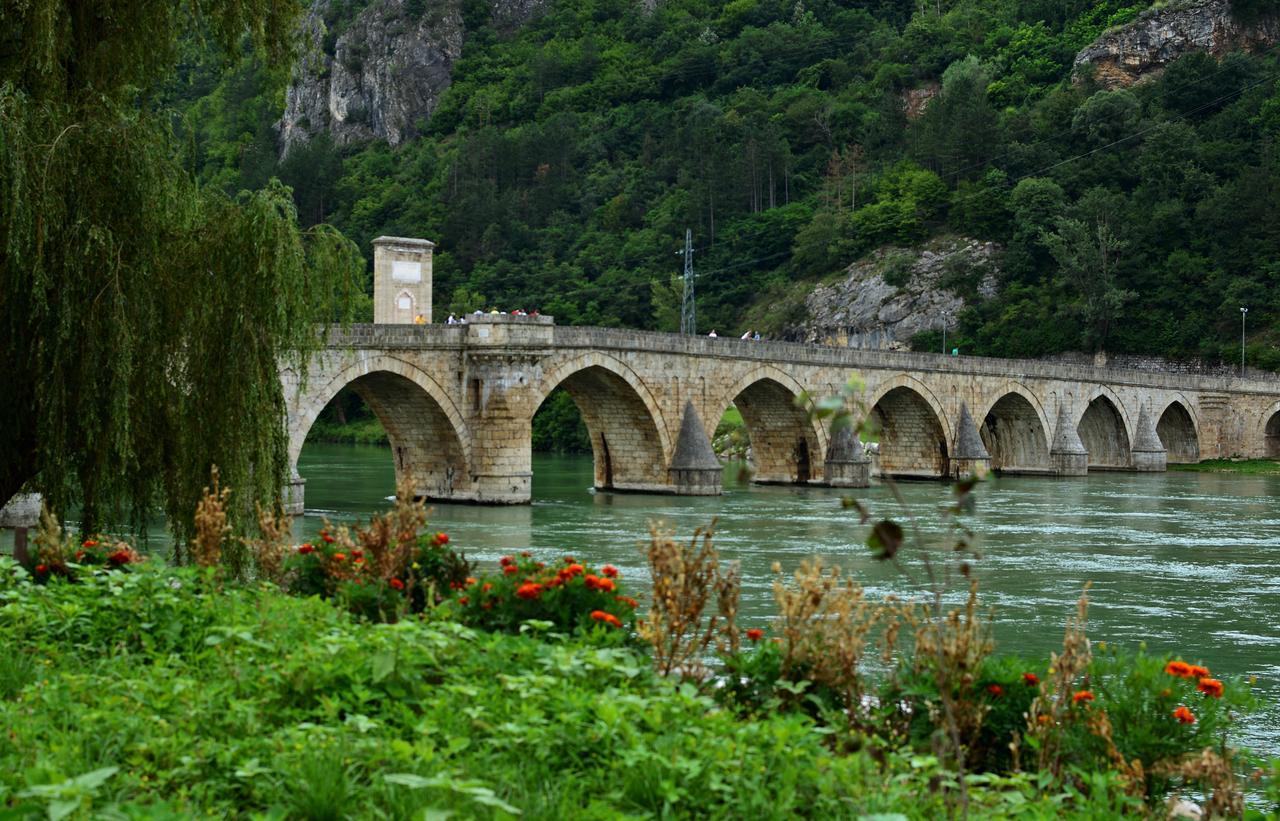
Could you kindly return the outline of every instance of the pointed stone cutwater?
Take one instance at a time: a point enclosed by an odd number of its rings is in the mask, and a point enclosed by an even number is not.
[[[955,445],[950,460],[950,472],[952,477],[957,479],[972,476],[983,477],[990,469],[991,457],[982,441],[967,405],[962,403],[956,430]]]
[[[722,467],[693,403],[688,401],[684,410],[674,456],[668,470],[672,485],[677,495],[719,495],[721,491]]]
[[[827,485],[833,487],[868,487],[870,483],[870,474],[871,460],[866,454],[859,437],[855,434],[852,424],[842,428],[832,436],[824,466],[824,480]]]
[[[1140,472],[1164,472],[1167,468],[1167,452],[1159,437],[1152,416],[1148,411],[1148,404],[1143,404],[1136,425],[1134,441],[1131,447],[1131,463],[1134,470]]]
[[[1061,476],[1083,476],[1088,474],[1088,452],[1081,441],[1077,428],[1073,423],[1070,412],[1065,404],[1059,403],[1053,439],[1050,451],[1050,461],[1055,474]]]

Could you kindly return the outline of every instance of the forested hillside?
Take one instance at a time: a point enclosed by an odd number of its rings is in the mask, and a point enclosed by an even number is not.
[[[193,43],[187,64],[161,103],[175,107],[203,179],[225,188],[258,187],[274,174],[293,187],[304,222],[329,221],[364,247],[380,233],[436,240],[436,319],[451,310],[537,308],[558,321],[672,330],[678,327],[680,249],[687,226],[695,235],[700,327],[784,333],[802,319],[804,294],[882,244],[911,245],[948,233],[997,243],[1002,250],[998,295],[966,307],[954,336],[966,352],[1018,356],[1095,349],[1232,360],[1239,356],[1240,306],[1248,305],[1252,362],[1280,369],[1280,48],[1223,54],[1189,53],[1137,86],[1102,88],[1086,67],[1072,80],[1073,59],[1104,32],[1151,11],[1138,0],[656,0],[555,0],[520,26],[502,23],[483,0],[460,0],[465,37],[448,87],[416,135],[393,148],[382,142],[338,144],[322,135],[280,157],[277,129],[289,77],[265,72],[251,53],[225,72]],[[333,38],[368,2],[324,0],[317,10]],[[451,4],[394,1],[397,15],[443,14]],[[1228,13],[1244,20],[1270,14],[1268,2],[1235,0]]]

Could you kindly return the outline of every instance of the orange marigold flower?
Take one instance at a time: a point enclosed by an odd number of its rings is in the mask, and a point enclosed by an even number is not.
[[[759,642],[764,636],[764,630],[759,628],[751,628],[746,631],[746,635],[749,640],[753,642]]]
[[[437,532],[433,538],[433,541],[436,546],[441,546],[449,542],[449,536],[443,532]]]
[[[515,564],[510,564],[503,567],[503,573],[506,575],[512,575],[519,572],[519,568]]]
[[[404,582],[397,578],[392,578],[389,582],[390,586],[394,589],[399,590],[403,590],[405,586]]]
[[[568,566],[566,570],[571,578],[572,576],[583,575],[585,572],[585,568],[580,564],[575,563]]]
[[[1078,704],[1082,702],[1091,702],[1094,700],[1094,696],[1092,692],[1087,690],[1082,690],[1073,694],[1072,699],[1073,703]]]
[[[345,561],[347,557],[343,552],[338,552],[333,555],[333,559],[338,562]]]
[[[988,693],[997,698],[1003,696],[1004,691],[1001,685],[993,683],[987,686],[986,689]]]
[[[92,539],[88,539],[82,542],[82,547],[89,548],[95,547],[98,545],[98,541]]]
[[[1199,678],[1197,686],[1199,691],[1216,698],[1221,698],[1224,692],[1224,684],[1219,680],[1207,677]]]
[[[535,568],[539,570],[545,569],[546,565],[545,562],[540,561],[535,564]]]
[[[1203,666],[1197,665],[1190,665],[1190,676],[1199,679],[1208,677],[1211,675],[1209,669]]]
[[[555,576],[546,580],[545,585],[549,588],[553,588],[561,586],[564,582],[564,576]]]
[[[532,554],[531,553],[531,552],[526,550],[520,552],[520,556],[526,558],[530,558]]]
[[[467,586],[475,585],[478,580],[474,577],[466,577],[465,582]]]
[[[601,572],[605,577],[612,578],[616,578],[619,574],[619,570],[615,567],[611,565],[606,565],[601,568]]]
[[[76,551],[75,557],[76,561],[82,561],[86,554],[86,551],[82,550]]]
[[[516,589],[516,593],[517,597],[529,600],[537,599],[543,591],[543,585],[530,582],[526,582]]]
[[[574,564],[576,560],[573,556],[567,555],[563,557],[563,563],[570,565]]]
[[[637,607],[638,603],[635,599],[628,596],[621,595],[615,596],[615,600],[619,601],[627,605],[633,609]]]
[[[606,578],[599,578],[596,583],[595,589],[604,592],[613,592],[616,588],[616,586],[612,579]]]
[[[1170,661],[1163,670],[1168,674],[1179,677],[1186,678],[1190,678],[1192,674],[1191,671],[1191,666],[1180,660]]]
[[[621,621],[614,615],[606,613],[605,616],[604,622],[615,628],[620,628],[622,625]]]
[[[605,621],[610,614],[609,614],[602,610],[596,610],[591,612],[590,618],[597,621]]]
[[[114,552],[107,557],[107,561],[111,564],[118,565],[130,564],[134,561],[134,557],[130,550],[122,549]]]
[[[1044,725],[1048,725],[1051,720],[1050,716],[1046,715],[1039,715],[1037,720],[1039,724]]]
[[[1195,715],[1185,706],[1180,706],[1174,710],[1172,714],[1180,723],[1187,724],[1193,724],[1196,720]]]
[[[487,592],[492,591],[493,585],[487,582],[482,585],[482,592]]]
[[[585,586],[589,589],[595,589],[600,580],[598,577],[592,574],[587,574],[584,578]]]
[[[42,574],[47,573],[48,569],[47,565],[43,564],[37,564],[34,571],[38,574]]]
[[[1031,672],[1027,672],[1022,675],[1022,679],[1025,685],[1033,687],[1039,685],[1039,679],[1037,675]]]
[[[363,551],[359,549],[354,549],[351,554],[353,558],[358,560],[363,558]]]

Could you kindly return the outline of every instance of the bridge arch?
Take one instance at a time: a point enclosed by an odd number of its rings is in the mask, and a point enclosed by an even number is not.
[[[1131,437],[1132,423],[1122,401],[1113,390],[1105,386],[1098,386],[1089,395],[1089,399],[1077,423],[1077,432],[1088,453],[1088,468],[1093,469],[1128,469],[1131,465]]]
[[[827,444],[827,434],[821,425],[810,419],[806,411],[796,405],[796,399],[805,390],[800,383],[780,368],[770,365],[758,365],[737,379],[710,409],[716,419],[731,402],[740,410],[750,438],[755,481],[765,483],[805,483],[820,477]]]
[[[1051,470],[1049,450],[1051,431],[1050,421],[1039,400],[1031,390],[1019,382],[1009,381],[993,392],[979,420],[979,434],[992,460],[992,468],[999,472],[1015,473],[1024,472],[1038,473]]]
[[[583,418],[592,446],[596,487],[603,489],[632,490],[668,490],[669,484],[666,468],[673,453],[669,430],[658,404],[649,389],[630,366],[609,354],[591,352],[560,362],[546,371],[535,389],[531,408],[534,413],[556,388],[563,388],[573,400]]]
[[[1263,415],[1261,425],[1261,440],[1263,444],[1263,453],[1266,458],[1280,459],[1280,402],[1275,402]]]
[[[1200,427],[1191,403],[1179,393],[1175,398],[1169,401],[1161,412],[1156,425],[1158,438],[1166,450],[1167,462],[1173,464],[1198,462],[1200,458]]]
[[[905,374],[900,374],[878,385],[869,406],[869,419],[879,431],[878,471],[881,475],[929,478],[941,478],[949,474],[950,448],[947,432],[951,428],[941,404],[931,390],[919,380]]]
[[[465,497],[470,487],[471,443],[463,417],[449,395],[437,381],[417,367],[394,356],[375,354],[360,357],[320,384],[305,390],[289,420],[289,464],[295,471],[307,434],[322,410],[343,387],[350,387],[362,398],[382,423],[391,445],[397,484],[408,483],[419,497],[444,499]]]

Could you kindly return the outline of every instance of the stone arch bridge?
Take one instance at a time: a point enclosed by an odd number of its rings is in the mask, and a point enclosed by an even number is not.
[[[864,486],[872,473],[943,479],[985,466],[1004,473],[1081,475],[1093,470],[1163,470],[1166,464],[1229,456],[1280,457],[1280,382],[1123,370],[1045,362],[878,351],[554,325],[549,319],[496,315],[459,325],[358,325],[336,332],[305,373],[282,372],[288,402],[289,457],[295,469],[290,504],[300,510],[303,488],[295,467],[311,424],[340,389],[349,386],[363,397],[388,431],[397,477],[428,499],[506,504],[530,501],[532,417],[555,388],[567,389],[583,415],[593,445],[596,487],[630,491],[706,494],[719,492],[720,468],[708,441],[725,408],[734,403],[748,425],[757,482]],[[862,381],[860,410],[880,433],[876,455],[845,431],[834,438],[794,402],[801,391],[819,397],[835,394],[853,377]]]

